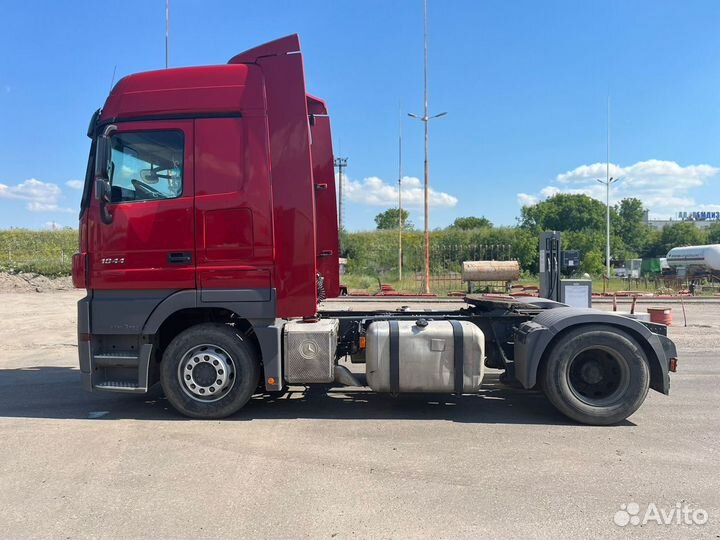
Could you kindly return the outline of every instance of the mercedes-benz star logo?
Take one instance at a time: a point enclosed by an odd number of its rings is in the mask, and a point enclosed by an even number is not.
[[[302,356],[307,359],[312,359],[316,357],[318,353],[319,348],[317,343],[311,340],[306,340],[301,343],[300,350]]]

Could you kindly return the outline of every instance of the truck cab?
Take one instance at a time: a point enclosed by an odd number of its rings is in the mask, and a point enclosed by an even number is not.
[[[260,349],[279,350],[279,334],[273,328],[275,319],[313,316],[317,310],[318,295],[333,297],[339,295],[338,234],[331,136],[325,102],[306,93],[298,36],[292,35],[235,56],[225,65],[171,69],[130,75],[117,82],[101,110],[93,116],[89,132],[93,140],[80,214],[80,250],[73,260],[75,286],[88,289],[88,296],[80,305],[85,354],[81,363],[87,386],[144,391],[150,383],[146,353],[168,326],[184,326],[196,319],[211,320],[229,313],[239,313],[255,328]],[[109,365],[102,370],[89,369],[93,355]],[[134,356],[141,353],[139,381],[134,372]],[[105,145],[106,162],[96,160],[98,146]]]

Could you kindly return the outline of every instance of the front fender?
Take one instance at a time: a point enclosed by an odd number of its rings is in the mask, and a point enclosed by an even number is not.
[[[666,337],[653,333],[639,321],[624,316],[592,309],[564,307],[543,311],[530,321],[524,323],[516,330],[514,350],[515,377],[526,388],[532,388],[537,382],[537,372],[544,354],[548,352],[556,337],[568,329],[590,324],[599,324],[624,330],[635,338],[642,347],[648,359],[651,379],[650,387],[664,394],[669,394],[669,358],[676,358],[677,352],[674,343]]]

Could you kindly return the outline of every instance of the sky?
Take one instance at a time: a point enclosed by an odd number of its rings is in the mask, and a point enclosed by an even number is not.
[[[429,64],[430,114],[449,113],[430,122],[430,227],[444,227],[460,216],[485,216],[498,225],[516,224],[522,205],[533,204],[558,192],[585,193],[604,201],[606,189],[594,179],[606,177],[608,100],[610,96],[610,175],[622,178],[612,189],[611,202],[630,196],[641,198],[655,218],[673,217],[679,211],[720,211],[720,2],[713,0],[584,0],[429,0]],[[236,53],[289,33],[300,33],[309,93],[326,99],[332,119],[335,154],[349,159],[345,173],[344,224],[349,231],[374,228],[373,216],[397,203],[399,130],[403,130],[403,199],[416,226],[422,227],[423,125],[406,114],[423,112],[423,0],[215,1],[170,0],[170,63],[172,67],[224,63]],[[0,0],[0,228],[75,226],[89,143],[86,132],[91,113],[103,104],[113,81],[129,73],[164,68],[164,0],[82,1]]]

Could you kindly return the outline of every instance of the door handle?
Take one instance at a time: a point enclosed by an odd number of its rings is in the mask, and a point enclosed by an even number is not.
[[[187,264],[191,262],[192,258],[191,253],[187,252],[172,252],[168,254],[168,262],[171,264]]]
[[[319,257],[325,257],[330,256],[333,254],[332,250],[324,250],[320,252]]]

